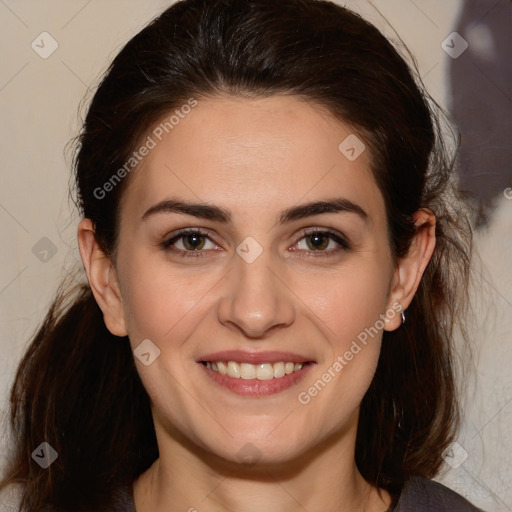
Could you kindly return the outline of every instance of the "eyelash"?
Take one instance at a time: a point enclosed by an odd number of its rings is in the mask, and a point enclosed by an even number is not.
[[[341,251],[347,251],[351,249],[351,246],[345,238],[336,232],[324,229],[313,229],[302,232],[300,237],[294,245],[306,237],[317,234],[323,234],[329,236],[327,237],[339,244],[339,248],[327,251],[308,251],[298,250],[299,253],[306,253],[306,255],[316,257],[328,257],[337,254]],[[175,236],[159,244],[162,249],[170,252],[184,258],[195,257],[204,257],[205,250],[189,251],[173,248],[172,244],[187,235],[194,234],[201,235],[207,238],[211,241],[215,243],[211,238],[210,232],[195,228],[180,230]],[[304,254],[299,257],[307,257]]]

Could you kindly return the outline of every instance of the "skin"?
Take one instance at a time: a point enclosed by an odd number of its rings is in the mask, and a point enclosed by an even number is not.
[[[408,254],[395,267],[388,243],[384,200],[370,172],[369,150],[351,162],[337,148],[354,131],[319,107],[295,97],[277,96],[255,100],[221,96],[202,100],[148,155],[132,176],[122,199],[118,252],[109,259],[97,245],[90,219],[83,219],[78,228],[79,247],[90,284],[109,330],[118,337],[128,335],[133,349],[148,338],[160,349],[160,355],[149,367],[134,359],[143,383],[151,399],[160,457],[133,485],[137,512],[182,511],[268,510],[355,511],[385,512],[390,503],[390,496],[366,483],[355,466],[354,454],[359,405],[373,378],[380,350],[382,329],[306,406],[298,401],[298,393],[306,391],[351,347],[351,342],[397,304],[407,310],[435,246],[435,217],[424,208],[415,213],[417,232]],[[211,382],[196,360],[203,354],[234,348],[250,352],[279,350],[300,353],[316,363],[299,383],[280,393],[262,398],[239,396]],[[336,197],[346,198],[366,211],[366,221],[353,212],[323,213],[281,224],[277,220],[282,209]],[[170,197],[219,206],[231,212],[231,223],[165,211],[140,219],[149,208]],[[183,258],[158,246],[182,228],[209,229],[212,238],[201,238],[203,256]],[[351,242],[348,251],[326,236],[319,251],[303,233],[306,228],[339,232]],[[235,251],[247,236],[254,237],[264,252],[250,264]],[[401,326],[399,313],[387,319],[384,329],[393,330]],[[253,449],[254,463],[243,463],[239,451]],[[181,238],[173,246],[178,250],[193,252]]]

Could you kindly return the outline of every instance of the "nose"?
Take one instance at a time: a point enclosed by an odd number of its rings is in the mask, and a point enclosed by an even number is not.
[[[250,263],[237,255],[235,257],[234,267],[227,277],[224,286],[223,293],[218,305],[218,319],[222,325],[240,331],[248,338],[257,339],[264,338],[272,331],[289,326],[294,322],[295,317],[294,296],[290,288],[286,285],[285,276],[282,269],[278,270],[278,264],[272,265],[272,257],[269,251],[265,250],[258,258]]]

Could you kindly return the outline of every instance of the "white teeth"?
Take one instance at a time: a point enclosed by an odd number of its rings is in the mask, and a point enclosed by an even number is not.
[[[274,378],[278,378],[282,377],[286,374],[285,371],[285,364],[282,362],[277,362],[279,363],[274,363],[273,367],[274,369]]]
[[[240,375],[242,379],[252,379],[256,378],[256,367],[253,365],[245,363],[241,363],[240,366]]]
[[[221,361],[219,361],[218,363],[217,361],[218,372],[224,375],[228,374],[227,373],[227,367],[225,363]]]
[[[229,360],[227,370],[227,374],[231,377],[236,378],[240,378],[240,365],[237,363]]]
[[[268,380],[275,378],[280,378],[286,375],[299,371],[303,368],[304,364],[300,363],[287,362],[265,363],[255,365],[247,363],[240,363],[233,361],[224,362],[222,361],[216,361],[212,362],[208,361],[206,367],[223,375],[227,375],[233,378]]]
[[[256,368],[256,378],[260,380],[269,380],[273,378],[274,378],[274,369],[271,363],[265,363],[263,364],[259,364]]]

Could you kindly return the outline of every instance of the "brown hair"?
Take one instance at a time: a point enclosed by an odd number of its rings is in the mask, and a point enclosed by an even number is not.
[[[132,38],[114,59],[92,99],[79,139],[75,168],[77,204],[83,216],[92,219],[103,252],[115,259],[120,199],[129,179],[128,175],[101,199],[96,192],[122,167],[157,120],[192,97],[199,98],[222,94],[263,97],[279,93],[296,95],[321,105],[353,128],[369,147],[372,157],[372,172],[385,200],[390,244],[395,261],[407,252],[414,230],[412,214],[423,206],[436,214],[437,247],[407,313],[407,324],[394,332],[385,332],[377,372],[361,406],[356,447],[356,463],[365,480],[396,495],[410,475],[434,476],[440,468],[443,451],[452,440],[460,418],[452,364],[452,337],[466,306],[472,233],[453,183],[453,162],[443,144],[440,121],[442,113],[426,93],[411,66],[375,27],[351,11],[325,0],[183,0],[173,5]],[[16,438],[9,468],[1,487],[13,482],[24,483],[23,511],[35,511],[48,504],[60,510],[90,510],[108,506],[113,487],[131,482],[159,456],[148,399],[137,372],[129,344],[109,333],[88,284],[69,291],[62,287],[20,364],[11,393],[11,425]],[[58,452],[58,459],[45,471],[32,461],[31,452],[44,440]]]

